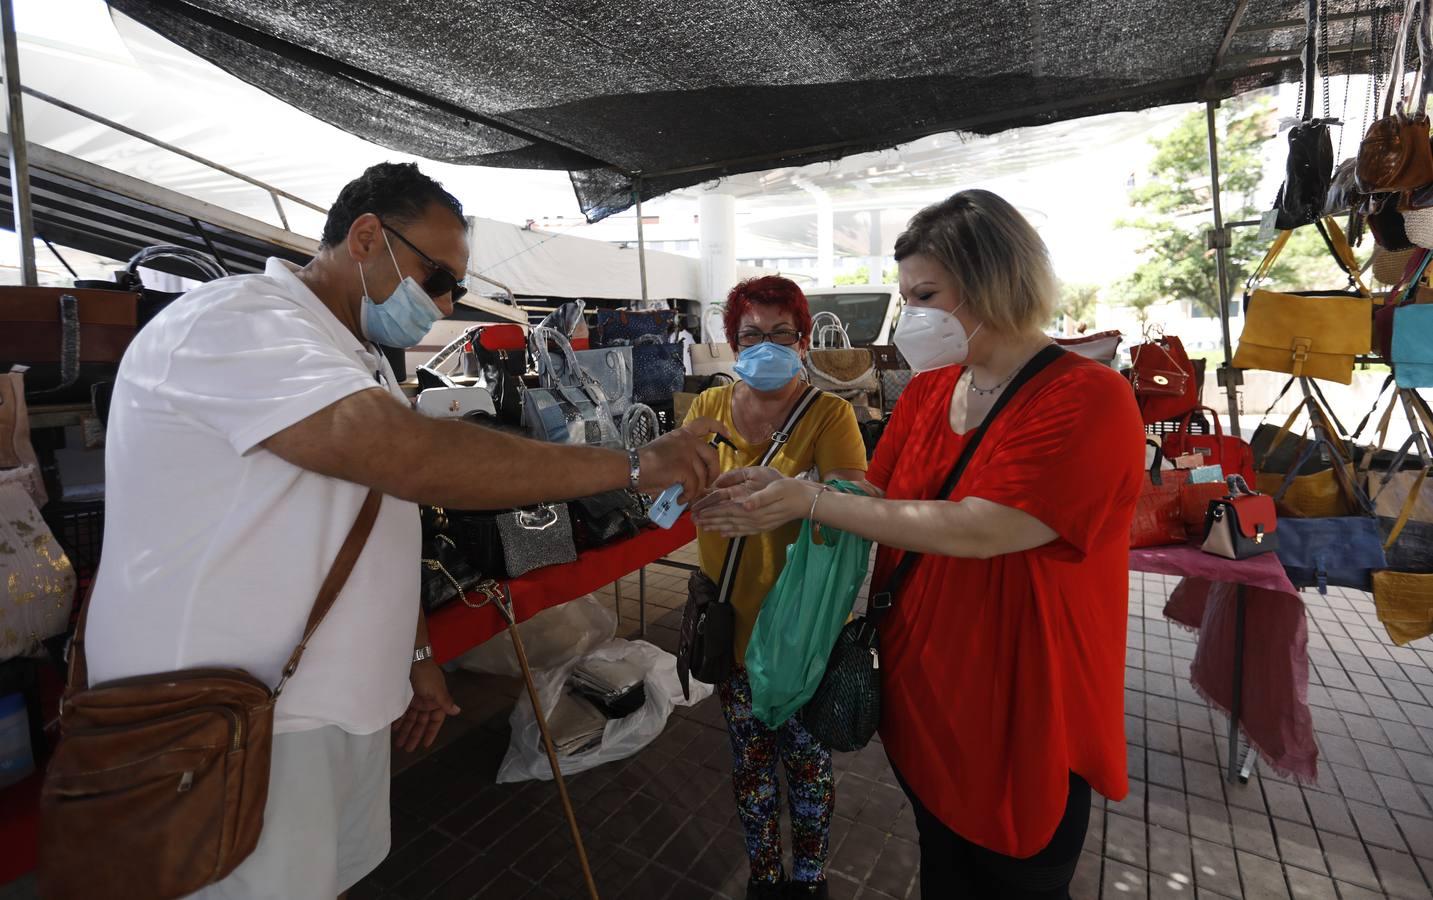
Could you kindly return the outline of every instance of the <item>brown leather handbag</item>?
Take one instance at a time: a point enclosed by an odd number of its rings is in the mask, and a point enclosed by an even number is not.
[[[1373,122],[1360,145],[1356,172],[1359,189],[1367,193],[1393,193],[1420,189],[1433,182],[1433,148],[1430,144],[1429,120],[1426,114],[1427,92],[1423,69],[1420,65],[1417,94],[1409,113],[1400,100],[1395,112],[1394,96],[1403,92],[1405,54],[1414,11],[1419,4],[1426,6],[1425,0],[1407,0],[1400,32],[1396,42],[1385,95],[1382,117]],[[1420,61],[1427,66],[1425,34],[1419,33]]]
[[[137,329],[138,293],[107,290],[9,286],[0,288],[0,369],[13,363],[28,366],[25,391],[32,403],[89,403],[91,384],[111,379]]]
[[[97,885],[105,896],[162,900],[185,896],[228,875],[253,851],[259,839],[268,790],[274,705],[310,640],[346,582],[376,520],[382,497],[375,489],[368,494],[317,595],[302,637],[274,690],[241,669],[193,669],[139,676],[89,687],[83,643],[88,601],[81,615],[71,653],[69,685],[61,705],[62,736],[46,772],[41,795],[39,887],[42,895],[53,900],[96,897]]]

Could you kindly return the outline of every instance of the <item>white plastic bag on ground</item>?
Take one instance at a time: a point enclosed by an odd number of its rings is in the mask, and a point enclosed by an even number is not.
[[[617,626],[616,616],[591,593],[583,597],[548,609],[519,624],[518,628],[530,666],[535,671],[556,668],[587,654],[594,648],[613,639]],[[471,672],[521,678],[510,633],[504,628],[497,635],[455,660],[457,666]]]
[[[640,665],[645,671],[646,703],[642,708],[623,718],[607,721],[600,746],[589,751],[558,758],[563,774],[569,776],[605,763],[630,757],[655,740],[662,732],[675,705],[695,705],[712,693],[712,686],[692,681],[690,702],[683,697],[676,671],[676,657],[648,642],[616,639],[598,647],[589,656],[605,660],[622,660]],[[504,783],[535,779],[550,780],[552,775],[530,700],[525,690],[520,694],[510,719],[512,734],[508,750],[497,775],[497,783]],[[580,658],[572,658],[559,667],[532,673],[544,710],[550,716]]]

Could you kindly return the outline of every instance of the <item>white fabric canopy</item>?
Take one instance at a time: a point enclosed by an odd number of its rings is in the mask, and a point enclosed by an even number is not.
[[[472,217],[469,271],[501,283],[520,296],[632,300],[642,297],[638,253],[635,245],[624,247],[584,238],[529,229],[486,218]],[[696,301],[700,299],[699,260],[649,249],[647,256],[648,297],[654,300],[680,299]],[[739,278],[770,273],[753,267],[738,267]],[[470,288],[488,293],[488,286],[470,278]]]

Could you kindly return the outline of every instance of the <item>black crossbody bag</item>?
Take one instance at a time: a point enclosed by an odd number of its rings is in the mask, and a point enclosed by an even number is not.
[[[879,593],[871,594],[866,615],[848,622],[839,633],[824,675],[817,689],[799,715],[800,721],[809,733],[832,750],[847,752],[862,749],[876,732],[881,716],[881,696],[878,627],[891,610],[894,597],[922,557],[921,553],[905,552]],[[993,405],[984,420],[966,443],[956,463],[935,498],[947,498],[953,491],[993,421],[1028,382],[1067,351],[1053,343],[1029,361]]]
[[[718,584],[699,570],[689,576],[688,597],[683,613],[677,653],[677,671],[684,696],[690,700],[689,679],[715,685],[730,676],[733,666],[735,618],[730,598],[746,537],[738,537],[729,542]],[[773,435],[772,442],[757,465],[769,466],[822,392],[808,385],[780,430]]]

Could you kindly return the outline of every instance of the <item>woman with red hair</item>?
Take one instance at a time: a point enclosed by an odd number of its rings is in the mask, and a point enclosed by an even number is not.
[[[733,675],[717,687],[732,743],[734,789],[751,865],[747,898],[827,897],[825,872],[835,792],[830,750],[812,738],[794,718],[772,729],[753,716],[750,685],[744,667],[746,649],[761,605],[785,565],[786,547],[797,539],[799,523],[745,539],[729,593],[736,620]],[[790,435],[780,430],[809,387],[802,379],[813,319],[801,287],[785,277],[769,276],[740,282],[729,294],[724,313],[724,327],[731,346],[740,355],[735,369],[741,381],[703,392],[694,403],[687,418],[711,417],[725,424],[733,445],[719,448],[723,471],[756,465],[776,441],[781,445],[770,466],[791,477],[816,469],[823,481],[834,478],[863,482],[866,465],[864,446],[851,405],[835,395],[819,393]],[[789,883],[783,870],[779,822],[778,760],[785,765],[790,796],[793,866]],[[719,581],[730,541],[713,532],[698,532],[701,570],[714,581]]]

